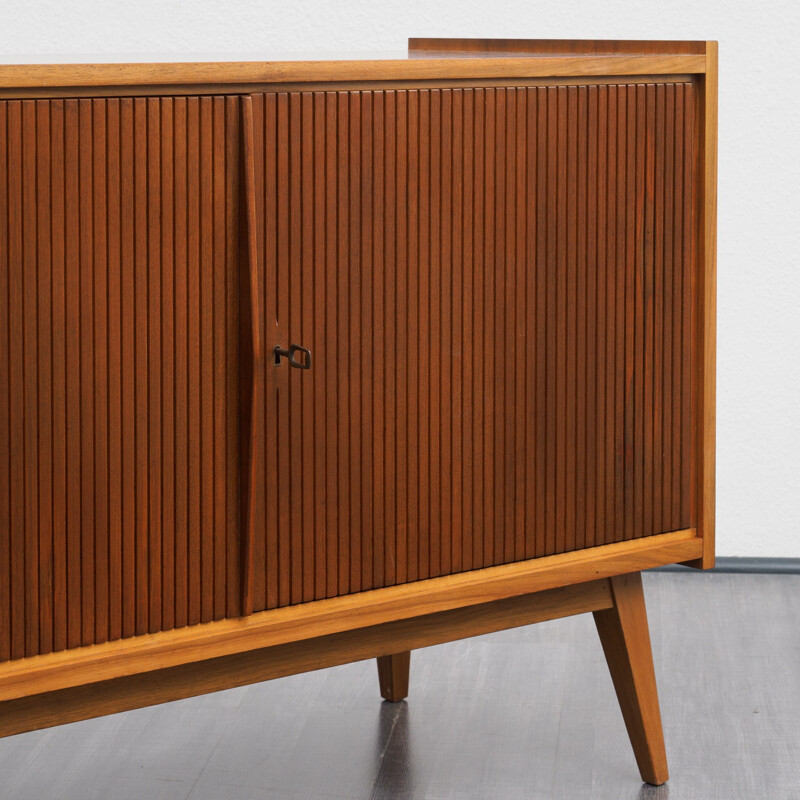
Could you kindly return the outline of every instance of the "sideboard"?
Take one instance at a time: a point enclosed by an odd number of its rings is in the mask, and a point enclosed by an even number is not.
[[[412,39],[407,58],[284,61],[0,66],[0,736],[367,658],[378,658],[380,692],[390,702],[406,697],[411,649],[565,615],[593,612],[641,775],[648,783],[664,783],[667,769],[640,571],[676,562],[709,569],[714,563],[715,288],[717,44],[697,42]]]

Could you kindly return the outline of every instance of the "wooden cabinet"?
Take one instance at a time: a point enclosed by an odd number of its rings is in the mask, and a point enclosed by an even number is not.
[[[378,656],[382,694],[395,701],[407,692],[409,649],[571,613],[594,611],[643,777],[657,783],[667,777],[639,569],[675,562],[713,566],[716,44],[709,43],[412,40],[407,61],[0,67],[0,387],[0,531],[0,735],[358,659]]]

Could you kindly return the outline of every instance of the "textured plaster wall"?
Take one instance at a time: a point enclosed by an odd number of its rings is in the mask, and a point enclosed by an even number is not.
[[[0,57],[28,53],[94,57],[126,54],[249,53],[404,49],[406,37],[432,35],[506,37],[719,39],[720,43],[719,300],[718,329],[718,551],[720,555],[800,557],[800,191],[800,5],[795,2],[723,2],[634,0],[550,0],[522,2],[377,0],[290,2],[196,0],[135,2],[0,0]]]

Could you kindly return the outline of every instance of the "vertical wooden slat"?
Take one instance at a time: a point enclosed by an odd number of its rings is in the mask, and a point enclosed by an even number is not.
[[[326,140],[325,93],[313,92],[314,168],[314,228],[313,285],[314,353],[326,360],[325,342],[326,324],[326,280],[325,266],[326,244]],[[313,370],[313,386],[314,408],[313,417],[315,472],[314,482],[317,500],[314,510],[315,567],[315,599],[326,597],[327,583],[327,507],[324,502],[327,478],[326,469],[326,430],[325,426],[326,372],[325,362],[318,361],[317,369]],[[372,536],[371,526],[364,530],[365,539]],[[370,588],[372,584],[371,578],[365,578],[365,588]],[[363,116],[362,121],[367,125],[372,121]],[[371,544],[365,543],[364,548],[371,550]],[[364,172],[370,174],[369,165]]]
[[[683,328],[682,309],[684,276],[682,267],[683,205],[683,149],[684,97],[683,84],[677,84],[675,88],[674,153],[673,254],[673,306],[675,318],[673,381],[675,402],[673,408],[673,430],[674,434],[673,453],[673,514],[675,519],[681,519],[682,495],[682,403],[681,398],[683,390],[682,384]]]
[[[664,366],[665,322],[664,307],[665,283],[663,211],[664,207],[664,114],[665,88],[663,84],[653,86],[655,110],[653,142],[654,152],[654,220],[653,224],[654,300],[653,392],[655,401],[653,411],[654,418],[653,423],[653,521],[647,530],[659,533],[665,530],[663,509],[664,505],[663,478],[665,470],[664,425]],[[636,532],[641,536],[643,527]]]
[[[26,656],[26,524],[24,411],[25,407],[23,314],[24,304],[22,166],[22,102],[10,100],[7,104],[7,147],[8,191],[7,196],[8,296],[9,366],[9,453],[10,495],[12,502],[10,508],[10,573],[16,580],[11,594],[11,658],[20,658]]]
[[[213,368],[214,334],[214,206],[213,202],[214,178],[213,172],[214,132],[214,97],[200,97],[200,179],[200,251],[198,280],[200,285],[200,380],[201,520],[201,622],[209,621],[214,618],[215,574],[214,416],[214,390],[215,376]]]
[[[302,344],[316,352],[314,337],[314,171],[314,120],[313,93],[304,92],[302,96],[301,119],[302,145],[301,149],[302,201],[302,270],[298,288],[301,296],[301,323],[298,327],[298,336]],[[315,444],[314,387],[314,375],[302,375],[300,381],[302,388],[302,478],[301,495],[305,500],[302,506],[302,598],[305,602],[315,598],[315,504],[308,501],[316,496]]]
[[[496,420],[494,398],[495,373],[494,368],[497,360],[489,355],[496,352],[495,335],[495,302],[494,220],[495,214],[494,187],[495,181],[496,89],[486,88],[484,98],[484,150],[483,154],[484,176],[484,231],[483,251],[484,301],[483,379],[484,407],[483,444],[484,448],[484,532],[483,557],[485,565],[494,564],[495,548],[495,514],[497,510],[494,469],[496,453],[493,432],[493,426]]]
[[[664,89],[664,167],[663,184],[664,188],[662,214],[663,218],[664,252],[663,258],[664,280],[663,298],[664,308],[664,373],[663,380],[664,390],[663,413],[664,432],[663,436],[664,450],[662,530],[668,530],[672,520],[678,518],[674,513],[674,501],[676,497],[674,490],[674,470],[676,466],[674,455],[675,436],[674,431],[676,405],[673,392],[677,392],[677,383],[674,379],[675,350],[677,327],[674,314],[674,288],[679,279],[674,260],[674,208],[675,86],[667,83]]]
[[[599,478],[596,468],[603,421],[597,417],[597,407],[600,395],[597,379],[597,360],[595,356],[598,338],[598,283],[599,279],[598,216],[598,87],[589,85],[586,90],[588,107],[586,111],[587,127],[585,150],[586,156],[586,229],[585,300],[586,304],[585,337],[586,380],[585,477],[585,516],[583,546],[596,543],[598,539],[597,512],[597,501]]]
[[[695,427],[698,423],[693,412],[697,393],[702,388],[697,385],[693,355],[693,344],[697,337],[696,306],[697,289],[693,255],[694,243],[691,233],[693,229],[693,210],[695,206],[694,163],[694,98],[692,84],[686,82],[684,89],[683,168],[683,207],[682,272],[684,276],[682,292],[683,348],[682,358],[681,425],[682,442],[681,447],[682,477],[681,498],[681,524],[689,524],[691,519],[697,519],[713,530],[713,502],[708,513],[708,505],[703,506],[703,517],[697,517],[695,478],[692,442],[697,442]],[[705,464],[704,481],[711,470],[711,482],[709,491],[713,498],[713,452],[711,463]],[[704,404],[707,400],[706,391],[713,398],[713,373],[709,378],[710,386],[702,385]],[[705,424],[710,427],[712,444],[713,440],[713,403],[709,409]],[[715,337],[712,318],[709,334],[711,343]],[[703,349],[704,356],[709,358],[712,365],[714,357]],[[714,284],[708,287],[710,293],[709,298],[713,298]],[[715,259],[712,246],[711,253],[704,258]],[[715,153],[715,143],[710,143],[711,153]],[[704,464],[706,457],[704,448],[703,452]]]
[[[21,209],[22,301],[25,312],[22,316],[22,396],[24,407],[22,416],[23,430],[23,463],[24,491],[21,496],[25,517],[24,572],[25,578],[25,652],[29,657],[39,650],[39,543],[38,539],[39,517],[39,472],[37,436],[38,379],[37,360],[37,296],[38,266],[36,257],[37,237],[36,191],[36,102],[27,100],[22,102],[21,137]]]
[[[640,401],[636,392],[635,345],[637,339],[636,308],[637,218],[636,214],[637,190],[637,173],[636,156],[638,144],[636,85],[626,85],[627,103],[626,132],[627,148],[626,180],[625,263],[625,325],[624,426],[623,450],[624,454],[624,473],[625,539],[633,538],[641,528],[641,506],[638,501],[641,493],[637,491],[637,477],[641,472],[642,466],[641,453],[637,446],[636,432]]]
[[[361,334],[361,307],[360,286],[361,280],[360,245],[361,214],[360,205],[361,190],[360,121],[361,105],[359,91],[341,94],[339,125],[340,148],[339,153],[340,195],[345,201],[345,222],[340,223],[342,255],[340,266],[345,266],[340,273],[340,297],[341,323],[347,352],[350,356],[346,374],[346,390],[342,398],[341,419],[345,424],[341,429],[342,441],[346,443],[347,464],[346,468],[347,482],[342,487],[343,508],[345,513],[340,554],[345,560],[340,578],[351,592],[359,591],[361,586],[361,395],[361,362],[357,355]]]
[[[607,130],[606,207],[606,301],[605,305],[606,319],[604,338],[606,345],[605,368],[606,400],[605,404],[606,436],[605,452],[606,462],[604,471],[606,496],[605,527],[605,541],[610,542],[619,537],[620,521],[616,501],[616,491],[618,484],[616,470],[616,396],[615,392],[616,358],[617,236],[617,173],[618,89],[611,85],[608,89]]]
[[[525,287],[523,346],[525,369],[524,391],[525,395],[523,420],[524,430],[524,469],[525,503],[524,558],[536,557],[538,500],[537,493],[537,461],[538,444],[536,411],[537,395],[537,349],[535,340],[537,327],[537,290],[538,276],[537,254],[539,243],[538,207],[537,197],[539,173],[538,140],[537,89],[530,87],[525,90],[525,123],[526,181],[525,185],[526,195],[521,218],[525,233],[525,259],[524,263]]]
[[[300,271],[302,264],[302,184],[301,139],[302,127],[300,94],[295,92],[288,95],[288,105],[286,109],[286,123],[288,134],[288,191],[284,190],[288,215],[288,261],[285,265],[286,272],[281,274],[281,279],[285,278],[280,291],[279,302],[284,302],[285,312],[281,320],[282,335],[286,340],[281,346],[286,347],[300,338],[301,326],[302,277]],[[295,419],[295,409],[302,409],[302,386],[299,374],[287,369],[288,402],[287,413],[283,426],[290,429],[287,443],[289,467],[285,489],[288,498],[302,497],[303,483],[303,458],[302,435],[296,435],[292,424]],[[291,502],[289,516],[290,537],[286,563],[288,570],[287,602],[300,603],[303,597],[303,503]],[[340,140],[346,145],[346,136]]]
[[[228,201],[226,182],[226,97],[213,97],[213,151],[212,155],[213,187],[213,290],[213,352],[210,356],[213,367],[213,430],[214,558],[214,619],[220,619],[226,615],[228,598],[227,587],[227,540],[234,532],[227,529],[228,519],[226,501],[228,465],[225,443],[227,432],[225,398],[229,388],[226,373],[228,369],[226,346],[227,314],[226,303],[226,205]],[[165,362],[163,366],[165,380],[164,393],[165,407],[167,390],[166,377],[170,368]],[[163,334],[166,343],[169,333],[165,323]],[[166,184],[163,188],[165,203],[168,196]],[[165,441],[169,441],[168,432],[165,424]],[[167,131],[161,131],[165,139]],[[162,271],[167,267],[162,262]]]
[[[148,98],[146,108],[147,119],[146,160],[147,225],[146,232],[147,249],[145,254],[147,322],[147,341],[142,356],[146,362],[148,425],[146,432],[148,458],[145,463],[148,503],[147,529],[148,533],[148,591],[149,599],[148,628],[152,633],[161,627],[162,607],[162,548],[161,489],[160,477],[163,442],[161,436],[161,382],[157,377],[161,371],[161,307],[160,220],[161,216],[160,167],[160,99]]]
[[[589,132],[588,127],[588,87],[579,87],[577,101],[577,191],[576,296],[576,349],[575,353],[576,375],[576,473],[574,485],[576,510],[575,517],[575,547],[581,549],[586,546],[587,528],[587,507],[590,494],[586,489],[589,482],[587,465],[589,461],[591,448],[587,434],[588,411],[587,394],[589,390],[587,384],[587,348],[588,344],[587,325],[589,306],[587,287],[588,281],[587,232],[588,195],[587,181]]]
[[[227,616],[234,616],[242,611],[243,588],[240,511],[237,499],[241,496],[238,465],[239,444],[237,439],[240,403],[239,380],[238,302],[240,289],[239,264],[239,221],[243,218],[239,205],[241,180],[240,151],[244,132],[240,124],[241,99],[237,96],[226,96],[225,101],[225,132],[224,151],[225,175],[224,264],[215,268],[224,270],[224,356],[225,361],[223,403],[225,462],[226,543],[227,553],[226,585],[227,589]],[[264,167],[260,159],[262,152],[256,146],[254,156],[253,175],[254,179]],[[259,497],[256,523],[263,528],[263,497]],[[264,475],[264,453],[257,453],[257,475]],[[264,574],[263,570],[256,570],[253,563],[253,583],[263,584],[254,577]],[[261,543],[262,564],[264,537],[255,537]],[[259,333],[263,353],[264,329]],[[264,606],[263,591],[259,597],[261,610]],[[258,296],[263,298],[263,285]]]
[[[453,123],[453,96],[451,91],[440,92],[441,127],[440,150],[440,179],[441,203],[438,229],[440,234],[438,297],[439,301],[439,337],[441,357],[436,368],[439,374],[440,390],[437,395],[440,430],[439,464],[440,474],[440,493],[437,505],[441,535],[439,548],[440,574],[450,574],[452,567],[452,546],[453,524],[452,495],[452,433],[451,396],[453,391],[452,378],[452,315],[453,285],[452,233]]]
[[[561,553],[568,547],[566,532],[567,520],[567,489],[569,454],[567,442],[567,375],[569,371],[567,360],[568,252],[568,208],[567,204],[568,148],[567,134],[568,126],[568,87],[560,87],[556,89],[557,99],[557,116],[554,129],[556,140],[556,222],[555,257],[556,273],[554,327],[552,331],[555,341],[555,411],[554,415],[555,435],[555,547]]]
[[[134,101],[134,200],[133,204],[135,233],[134,246],[134,320],[135,452],[136,530],[136,620],[135,633],[142,634],[149,630],[149,501],[147,466],[149,462],[148,351],[148,307],[147,164],[147,100],[137,97]]]
[[[564,539],[563,546],[565,551],[574,550],[576,545],[576,504],[579,500],[574,489],[577,476],[576,428],[577,418],[576,380],[578,363],[576,358],[578,301],[577,275],[578,199],[577,174],[578,158],[577,154],[578,134],[578,87],[571,86],[567,88],[566,107],[567,122],[565,138],[559,142],[565,146],[566,168],[565,202],[561,207],[566,209],[566,247],[562,255],[565,274],[560,277],[566,293],[565,302],[565,337],[566,355],[561,367],[565,373],[565,426],[566,434],[564,439],[565,483]]]
[[[462,430],[462,492],[459,501],[462,507],[462,543],[461,566],[465,571],[473,568],[477,528],[476,521],[477,505],[475,476],[477,423],[473,371],[475,367],[474,330],[474,288],[476,279],[474,238],[475,136],[475,90],[467,87],[464,91],[462,119],[456,121],[463,129],[463,164],[462,187],[463,206],[462,225],[462,311],[461,322],[462,344],[462,405],[463,409]],[[414,425],[418,424],[415,408],[411,415]],[[409,531],[410,537],[415,534],[412,526]]]
[[[239,433],[242,396],[240,381],[248,374],[245,368],[240,371],[241,337],[244,332],[252,338],[254,329],[251,324],[249,331],[240,324],[238,308],[246,284],[242,283],[240,257],[251,244],[250,218],[254,214],[255,251],[257,259],[255,276],[259,285],[258,295],[262,314],[258,330],[264,353],[262,368],[251,373],[254,383],[249,387],[251,392],[262,387],[265,399],[275,388],[270,379],[269,343],[274,346],[272,333],[275,320],[272,280],[275,272],[268,273],[268,263],[275,246],[274,236],[267,248],[267,203],[275,196],[276,186],[266,182],[267,136],[265,99],[264,94],[253,94],[249,98],[229,97],[228,124],[230,133],[228,166],[229,190],[232,200],[228,212],[228,239],[231,244],[228,269],[228,301],[232,315],[228,346],[237,368],[228,372],[231,389],[228,399],[229,426],[235,438]],[[253,611],[267,608],[268,571],[277,559],[266,564],[267,539],[275,528],[269,524],[271,514],[276,514],[275,491],[268,491],[267,486],[275,475],[266,451],[258,454],[252,464],[265,482],[251,506],[254,525],[262,525],[266,536],[247,536],[248,543],[252,543],[252,589]],[[230,564],[229,571],[235,573],[238,587],[234,595],[233,586],[229,584],[229,597],[244,612],[245,583],[249,578],[250,565],[246,563],[237,537],[237,543],[228,542],[236,562]],[[243,454],[233,439],[231,443],[230,482],[236,497],[241,499],[243,483],[236,464]],[[265,404],[265,413],[257,422],[266,440],[275,436],[276,430],[270,404]],[[245,179],[252,171],[254,208],[250,211],[236,207],[243,197],[249,196]],[[228,501],[229,514],[238,524],[242,504]],[[248,162],[247,141],[252,134],[252,166]],[[250,134],[246,131],[244,119],[252,115]],[[242,224],[246,219],[249,225],[243,231]]]
[[[120,316],[120,444],[120,480],[122,485],[121,510],[121,601],[121,636],[132,636],[136,630],[136,502],[135,381],[135,352],[134,311],[135,283],[134,272],[135,262],[133,218],[134,210],[134,109],[132,98],[122,98],[119,102],[119,157],[120,193],[119,207],[120,225],[120,287],[118,312]]]
[[[53,650],[60,651],[67,647],[67,516],[66,405],[66,379],[65,256],[65,154],[64,101],[52,101],[50,109],[51,189],[52,303],[52,335],[53,471]]]
[[[336,147],[335,154],[337,211],[340,221],[331,232],[336,252],[335,292],[336,302],[336,345],[329,344],[329,352],[337,350],[336,392],[333,399],[335,404],[337,451],[337,517],[338,592],[343,593],[349,591],[350,579],[350,531],[349,527],[350,511],[350,443],[348,419],[349,409],[350,375],[343,357],[346,353],[348,364],[350,348],[348,325],[350,312],[349,283],[350,258],[349,247],[349,227],[347,223],[349,216],[349,94],[338,93],[334,96],[335,102]]]
[[[558,490],[556,477],[561,463],[557,458],[558,430],[556,417],[558,400],[556,351],[562,332],[558,329],[557,314],[559,264],[557,260],[557,221],[560,217],[558,205],[558,88],[547,88],[547,174],[546,195],[547,200],[546,289],[546,314],[543,331],[545,336],[546,367],[545,390],[546,403],[544,424],[546,447],[545,467],[547,471],[546,488],[545,549],[543,554],[555,553],[559,544],[557,516],[557,496]]]
[[[135,199],[134,154],[134,100],[123,97],[120,101],[120,148],[119,157],[120,179],[121,258],[120,271],[121,355],[121,427],[122,533],[122,636],[133,636],[137,628],[136,602],[138,598],[136,576],[137,546],[136,439],[135,345],[135,241],[133,220]]]
[[[485,312],[484,295],[486,282],[485,241],[485,227],[483,223],[486,192],[485,182],[486,172],[485,160],[486,154],[486,90],[477,88],[474,93],[475,125],[474,157],[475,163],[473,232],[474,236],[473,252],[475,263],[474,286],[475,300],[473,307],[473,351],[476,355],[475,361],[473,399],[476,408],[473,429],[473,446],[475,453],[473,476],[473,490],[475,498],[475,529],[473,547],[473,566],[483,563],[486,543],[487,518],[486,505],[488,501],[486,492],[487,484],[485,477],[486,450],[485,421],[485,396],[481,378],[484,373],[486,359],[480,356],[484,353]]]
[[[429,384],[429,410],[430,418],[429,441],[429,475],[430,487],[429,524],[429,577],[441,575],[441,558],[442,523],[440,502],[441,494],[441,421],[439,409],[441,401],[439,364],[444,356],[441,343],[441,202],[442,190],[441,175],[442,107],[441,90],[435,89],[430,91],[430,176],[429,223],[427,231],[429,238],[429,332],[430,349],[424,378]]]
[[[123,437],[122,406],[122,289],[121,151],[120,100],[108,99],[106,113],[107,134],[106,163],[108,190],[106,212],[107,239],[107,333],[108,484],[108,639],[115,640],[122,636],[123,626],[123,558],[123,512],[122,441]]]
[[[269,94],[264,97],[264,164],[263,180],[265,227],[263,239],[265,292],[265,347],[267,352],[278,343],[277,268],[278,239],[277,226],[277,202],[279,181],[273,179],[277,174],[277,95]],[[265,582],[266,608],[275,608],[279,601],[279,574],[278,551],[280,494],[278,435],[279,425],[277,381],[282,378],[282,372],[273,368],[267,374],[268,397],[272,397],[272,403],[267,405],[267,415],[265,419],[266,464],[266,511]],[[254,117],[260,108],[256,105],[254,109]]]
[[[107,101],[95,98],[92,103],[93,146],[92,150],[93,196],[93,252],[94,292],[93,297],[94,327],[92,332],[94,357],[93,414],[92,424],[94,428],[94,477],[93,498],[95,518],[94,524],[95,596],[93,641],[102,642],[107,640],[109,632],[108,610],[109,606],[108,515],[108,346],[107,282],[108,272],[107,241],[107,179],[106,170],[107,158],[106,123]]]
[[[516,483],[515,432],[517,349],[515,339],[516,317],[515,299],[518,295],[516,280],[516,185],[517,173],[516,150],[516,88],[506,88],[505,141],[505,248],[504,351],[509,357],[505,367],[505,390],[503,446],[505,468],[503,506],[504,512],[502,561],[513,561],[516,538],[516,512],[517,502],[515,496]]]
[[[0,662],[11,659],[12,619],[12,586],[13,580],[11,572],[11,506],[10,398],[9,394],[10,384],[9,363],[11,334],[9,326],[10,300],[9,292],[8,203],[9,184],[7,126],[8,122],[7,101],[0,101]]]
[[[396,584],[397,552],[397,526],[396,437],[397,409],[396,362],[396,306],[397,302],[396,285],[396,166],[397,134],[396,121],[397,115],[396,92],[386,91],[384,107],[384,133],[385,139],[384,162],[384,183],[385,187],[383,239],[384,257],[384,273],[383,282],[384,300],[383,309],[386,331],[384,335],[384,382],[382,389],[384,394],[386,434],[384,438],[384,528],[385,546],[383,572],[385,585]]]
[[[290,376],[287,370],[276,368],[275,372],[278,391],[277,417],[269,422],[278,428],[277,496],[278,502],[277,593],[278,605],[287,605],[291,598],[291,552],[289,544],[292,540],[292,504],[288,500],[291,496],[290,408]],[[289,343],[284,341],[289,334],[289,292],[290,224],[288,191],[279,187],[288,187],[290,170],[289,135],[289,106],[287,94],[283,93],[277,95],[276,119],[277,179],[277,267],[275,279],[275,299],[277,319],[276,342],[285,348]]]
[[[644,496],[644,524],[648,530],[652,530],[655,511],[654,504],[654,461],[656,454],[654,447],[654,409],[657,396],[654,392],[655,386],[655,372],[654,355],[656,316],[654,244],[655,192],[655,85],[639,86],[639,103],[644,118],[645,154],[643,164],[645,176],[640,185],[644,200],[644,251],[642,257],[643,268],[644,318],[644,329],[641,334],[644,348],[644,391],[642,412],[644,436],[643,492]]]
[[[608,490],[606,478],[608,441],[606,406],[607,395],[606,384],[606,360],[609,348],[607,338],[607,284],[608,280],[607,253],[607,227],[608,209],[607,186],[608,173],[607,168],[609,120],[608,105],[610,89],[605,86],[598,86],[598,113],[596,150],[597,166],[597,237],[596,254],[597,262],[595,343],[596,373],[595,391],[596,427],[595,473],[596,477],[595,508],[595,544],[607,542],[609,526],[607,514],[608,508]]]
[[[429,360],[423,357],[422,348],[429,345],[431,340],[430,321],[430,300],[431,244],[430,240],[431,160],[431,90],[419,90],[419,224],[418,243],[419,263],[418,294],[419,322],[419,352],[416,360],[420,419],[426,420],[430,411],[430,382],[428,378]],[[430,438],[427,425],[419,424],[417,444],[419,453],[419,511],[420,529],[418,553],[419,570],[418,576],[421,580],[431,575],[431,521],[432,517],[431,490],[431,461]],[[376,334],[380,323],[380,317],[373,317],[373,329]],[[379,93],[375,93],[375,102],[378,102]],[[377,142],[372,146],[379,147]]]
[[[81,531],[82,645],[92,644],[95,634],[94,620],[95,602],[95,545],[94,490],[95,486],[94,439],[94,336],[93,313],[94,289],[93,238],[93,195],[89,188],[93,186],[93,171],[92,100],[79,100],[79,179],[81,189],[79,193],[80,244],[79,313],[80,347],[81,515]]]
[[[463,90],[457,88],[453,93],[451,117],[452,141],[452,209],[451,260],[452,264],[451,285],[451,352],[453,357],[449,360],[451,371],[450,417],[452,421],[451,430],[451,471],[452,479],[450,491],[451,525],[451,560],[450,573],[463,570],[463,535],[465,511],[463,500],[464,469],[465,465],[462,444],[464,436],[463,421],[463,398],[464,394],[463,373],[464,356],[463,327],[464,283],[467,272],[463,258],[463,238],[462,219],[464,200],[464,103]],[[398,288],[398,295],[402,304],[409,290],[407,284]],[[404,381],[398,374],[398,391],[403,393]],[[398,324],[398,337],[407,337],[407,333]],[[398,450],[398,463],[402,464],[405,453]],[[403,552],[398,552],[398,563],[402,566]],[[404,319],[404,312],[399,308],[398,319]],[[397,441],[403,442],[402,434]],[[406,199],[401,196],[401,204]]]
[[[339,580],[339,555],[338,514],[339,510],[338,461],[337,366],[341,354],[337,345],[337,316],[339,312],[337,278],[338,261],[337,252],[337,239],[338,235],[336,205],[338,196],[337,173],[337,100],[335,92],[327,92],[325,96],[326,190],[326,216],[325,220],[326,314],[327,323],[325,333],[324,362],[326,373],[325,393],[326,397],[326,507],[328,511],[326,543],[327,565],[327,593],[330,597],[338,592]],[[376,473],[374,480],[379,480]]]
[[[35,142],[36,156],[37,308],[38,312],[36,365],[38,384],[38,415],[36,421],[38,444],[38,509],[39,617],[40,633],[37,653],[51,652],[54,646],[53,633],[54,604],[53,599],[53,465],[52,461],[53,441],[52,367],[53,363],[52,334],[51,178],[50,117],[50,102],[36,101],[36,135]]]
[[[626,85],[617,88],[617,115],[614,121],[617,136],[616,159],[614,166],[616,185],[616,213],[615,314],[614,332],[615,354],[615,366],[613,379],[615,392],[614,431],[614,461],[615,541],[623,540],[626,534],[625,477],[625,437],[626,365],[625,361],[626,311],[625,297],[626,289],[626,259],[628,247],[626,236],[627,200],[626,192],[628,132],[627,119],[628,93]]]
[[[176,472],[175,425],[175,261],[175,190],[174,99],[164,97],[160,102],[160,205],[161,209],[160,228],[160,266],[161,334],[160,338],[161,386],[161,458],[159,466],[161,505],[161,606],[160,629],[169,629],[175,626],[176,556],[175,476]]]
[[[190,573],[190,480],[190,455],[192,448],[189,438],[191,420],[189,394],[189,288],[190,276],[188,243],[191,223],[188,215],[189,203],[188,102],[186,98],[174,98],[173,103],[173,193],[174,205],[173,228],[173,316],[172,322],[174,347],[173,378],[174,420],[174,523],[175,527],[174,548],[174,624],[178,627],[188,624],[190,603],[189,579]]]
[[[201,149],[200,124],[200,98],[187,98],[187,164],[188,174],[187,199],[187,271],[188,367],[187,371],[188,389],[188,465],[189,479],[188,502],[188,622],[193,625],[202,620],[201,597],[202,498],[201,471],[203,462],[201,452],[201,280],[199,268],[201,244],[199,235],[200,217],[200,173],[199,169]]]
[[[635,504],[635,520],[634,527],[636,535],[640,535],[646,524],[645,507],[650,500],[646,495],[645,471],[652,456],[645,439],[646,422],[641,410],[645,401],[645,332],[652,323],[651,318],[647,314],[649,307],[647,297],[644,253],[648,243],[645,229],[646,155],[647,151],[646,108],[646,88],[639,84],[635,89],[635,196],[633,213],[635,217],[635,293],[633,302],[635,338],[632,343],[634,352],[634,397],[638,411],[635,415],[634,446],[635,462],[630,465],[633,472]]]
[[[506,156],[506,114],[507,92],[505,88],[497,88],[494,113],[495,132],[494,161],[494,179],[492,183],[494,236],[493,259],[495,288],[494,310],[494,337],[496,352],[506,354],[507,279],[506,270],[505,235],[506,213],[505,202],[507,177],[505,172]],[[505,357],[495,359],[493,388],[495,411],[493,422],[493,436],[494,474],[493,497],[495,505],[494,521],[493,556],[491,564],[502,563],[504,556],[504,540],[506,517],[506,444],[505,437],[506,415],[506,379],[507,365]]]
[[[394,372],[396,425],[394,470],[396,477],[395,512],[396,544],[396,564],[395,583],[405,583],[408,579],[409,552],[408,533],[408,464],[409,458],[408,447],[409,431],[408,422],[409,366],[405,348],[408,341],[408,309],[409,293],[408,270],[408,111],[408,91],[400,90],[395,93],[395,160],[396,168],[395,181],[396,191],[395,212],[395,295]],[[353,230],[351,236],[360,235],[360,231]],[[361,493],[359,489],[355,495],[360,499]],[[362,478],[357,475],[359,484]],[[360,399],[355,404],[360,406]]]
[[[420,472],[421,450],[419,446],[420,424],[418,363],[421,356],[420,329],[420,257],[419,246],[421,168],[420,157],[420,95],[418,90],[410,90],[407,94],[407,160],[408,168],[407,185],[408,189],[407,218],[407,271],[405,277],[405,286],[407,309],[407,325],[405,346],[403,356],[406,362],[407,400],[407,415],[408,427],[405,441],[407,465],[407,572],[406,577],[409,582],[419,579],[420,515]],[[368,282],[369,264],[362,264],[363,279]],[[369,491],[365,491],[363,499],[365,510],[368,506]],[[364,329],[368,330],[372,320],[364,319]],[[370,185],[368,178],[362,174],[362,183],[366,186]],[[366,561],[368,554],[362,552],[362,561]],[[363,237],[365,241],[370,237],[365,231]]]
[[[535,90],[537,132],[536,137],[537,150],[536,199],[536,280],[535,347],[536,351],[535,428],[535,479],[536,485],[535,550],[534,555],[539,556],[546,554],[550,542],[546,531],[550,530],[549,467],[550,438],[547,434],[547,380],[549,373],[547,342],[547,304],[550,284],[549,280],[550,270],[548,251],[550,239],[548,189],[550,185],[550,144],[548,126],[549,90],[543,86]]]

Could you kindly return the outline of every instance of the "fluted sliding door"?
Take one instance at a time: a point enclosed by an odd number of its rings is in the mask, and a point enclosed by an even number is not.
[[[685,528],[693,525],[691,409],[694,233],[692,85],[687,83],[266,93],[253,96],[256,221],[264,350],[263,498],[254,546],[255,608],[269,608]],[[300,369],[279,353],[294,344],[310,350],[310,369]]]

